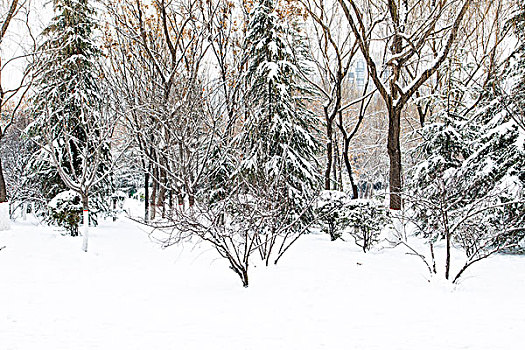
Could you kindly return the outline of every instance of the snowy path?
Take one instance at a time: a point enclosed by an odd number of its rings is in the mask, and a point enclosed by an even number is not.
[[[125,220],[115,223],[107,222],[92,230],[89,253],[81,252],[81,238],[64,237],[50,228],[26,223],[13,224],[10,231],[0,233],[0,246],[8,246],[0,254],[0,350],[167,349],[450,349],[523,349],[521,332],[525,329],[525,258],[509,256],[498,256],[473,268],[459,288],[452,290],[445,285],[427,283],[424,267],[417,258],[405,255],[401,250],[385,250],[364,255],[349,242],[330,242],[323,236],[306,236],[286,255],[277,267],[256,267],[251,272],[251,287],[243,289],[237,278],[209,248],[189,245],[162,250],[134,223]]]

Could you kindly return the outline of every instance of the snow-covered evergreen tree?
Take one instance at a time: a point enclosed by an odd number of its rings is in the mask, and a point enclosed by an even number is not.
[[[92,18],[94,10],[87,0],[54,0],[53,4],[56,15],[49,26],[42,33],[45,39],[38,52],[38,69],[40,73],[35,82],[34,110],[33,115],[35,120],[28,130],[39,142],[42,137],[41,131],[52,132],[51,139],[57,139],[58,144],[64,140],[58,139],[61,132],[67,130],[72,137],[80,142],[85,142],[86,136],[81,127],[82,123],[93,114],[90,110],[100,102],[98,82],[100,80],[95,65],[95,61],[100,55],[100,51],[94,43],[92,37],[95,24]],[[80,166],[80,155],[76,143],[72,142],[70,146],[71,156],[73,164],[72,168],[78,170]],[[63,184],[52,189],[51,198],[66,188]],[[42,180],[61,183],[57,174]],[[65,160],[63,155],[60,159]]]
[[[518,245],[515,249],[523,250],[523,240],[525,236],[525,104],[525,5],[519,3],[508,25],[514,28],[519,45],[511,56],[508,64],[501,73],[496,75],[484,91],[482,104],[476,111],[470,123],[475,125],[475,131],[468,146],[474,151],[465,159],[458,175],[465,180],[468,187],[464,190],[474,194],[476,198],[483,198],[495,208],[485,211],[484,222],[487,229],[506,233],[505,238]]]
[[[296,23],[286,23],[285,19],[279,17],[273,0],[261,0],[256,4],[250,16],[246,41],[246,50],[249,58],[246,77],[247,91],[246,101],[247,111],[241,141],[243,156],[240,171],[246,178],[252,189],[261,189],[260,195],[268,196],[268,203],[278,204],[286,212],[288,217],[279,220],[294,220],[304,215],[319,187],[319,178],[315,160],[318,149],[318,144],[314,136],[315,128],[315,120],[311,112],[307,109],[310,93],[300,76],[307,68],[303,42]]]
[[[99,63],[101,52],[94,42],[94,32],[96,25],[94,18],[95,10],[89,0],[54,0],[53,4],[56,15],[43,33],[45,40],[39,49],[38,68],[41,72],[35,83],[35,95],[33,101],[33,115],[35,119],[27,131],[42,148],[34,163],[35,167],[43,176],[47,177],[44,181],[53,185],[47,195],[49,199],[66,189],[71,189],[80,193],[86,211],[88,206],[88,194],[92,202],[105,203],[101,200],[95,200],[95,192],[105,192],[107,183],[107,163],[110,157],[111,122],[103,95],[103,81]]]
[[[469,98],[465,98],[467,88],[451,78],[443,94],[454,103],[444,103],[440,114],[435,123],[428,126],[422,131],[423,140],[417,149],[421,161],[411,171],[408,196],[413,220],[417,227],[417,232],[427,238],[430,244],[445,238],[447,250],[445,277],[449,278],[451,245],[456,244],[464,249],[468,259],[456,275],[455,280],[473,263],[494,253],[508,250],[523,251],[525,232],[525,131],[523,125],[524,108],[520,96],[524,95],[525,68],[525,46],[522,42],[514,53],[503,71],[495,73],[485,88],[477,92],[479,104],[474,108],[456,108],[463,102],[469,102]],[[521,4],[511,23],[517,29],[516,36],[523,38],[524,8]],[[457,101],[453,100],[458,94],[462,97]],[[455,71],[451,69],[451,77]]]

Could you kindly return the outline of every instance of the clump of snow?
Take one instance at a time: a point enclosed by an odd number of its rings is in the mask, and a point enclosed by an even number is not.
[[[67,190],[59,193],[53,198],[49,201],[48,206],[53,209],[56,209],[64,203],[71,203],[76,202],[80,203],[79,194],[76,192],[71,190]],[[80,210],[82,208],[80,204],[77,204],[76,209]]]

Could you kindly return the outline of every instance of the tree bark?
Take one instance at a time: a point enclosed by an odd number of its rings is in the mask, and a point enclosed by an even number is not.
[[[3,174],[3,168],[2,163],[0,158],[0,203],[8,202],[7,201],[7,195],[6,186]]]
[[[166,187],[166,170],[162,169],[160,171],[160,185],[159,194],[157,200],[157,206],[158,208],[162,208],[162,218],[165,218],[165,207]]]
[[[400,135],[400,110],[392,109],[389,110],[389,122],[387,146],[390,166],[389,173],[390,195],[390,209],[396,210],[400,210],[402,206],[401,192],[402,188],[401,173],[402,175],[401,162]]]
[[[113,215],[112,219],[114,223],[117,219],[116,211],[117,209],[117,197],[113,197],[115,198],[112,198],[112,207]]]
[[[145,177],[144,197],[144,204],[145,202],[144,209],[144,218],[145,222],[148,222],[149,220],[149,183],[150,175],[148,171],[146,169],[144,179]]]
[[[448,218],[447,214],[445,213],[443,214],[444,218],[444,222],[446,239],[446,256],[445,273],[445,277],[448,281],[450,274],[451,252],[451,233],[449,229]]]
[[[349,158],[349,148],[350,140],[346,138],[345,137],[344,144],[343,158],[347,170],[351,185],[352,189],[352,199],[357,199],[358,197],[358,189],[356,184],[355,183],[353,175],[352,168]]]
[[[171,216],[173,212],[173,191],[171,188],[168,193],[169,203],[169,211],[168,215]]]
[[[333,146],[334,151],[333,162],[333,178],[334,186],[333,186],[335,190],[342,190],[342,179],[341,164],[341,160],[339,156],[339,141],[336,133],[335,132],[334,139],[334,148]]]
[[[331,188],[331,174],[333,159],[333,128],[332,121],[328,118],[326,118],[327,125],[326,126],[326,131],[328,140],[326,145],[327,149],[327,163],[325,173],[325,190],[330,190]]]
[[[158,180],[157,182],[158,176],[158,170],[155,166],[153,170],[152,188],[152,192],[149,200],[150,208],[150,219],[155,219],[156,213],[156,200],[157,194]]]

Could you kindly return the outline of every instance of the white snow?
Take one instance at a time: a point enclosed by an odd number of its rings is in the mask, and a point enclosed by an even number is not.
[[[9,211],[9,202],[4,202],[0,203],[0,231],[9,230],[9,229],[11,225]]]
[[[407,256],[402,248],[375,250],[365,255],[349,241],[330,242],[328,237],[314,234],[302,237],[276,267],[251,266],[250,287],[245,290],[236,276],[209,246],[189,244],[162,249],[148,239],[147,233],[131,220],[107,221],[90,230],[90,250],[86,253],[80,249],[82,237],[62,236],[58,230],[31,222],[13,223],[10,231],[0,232],[0,262],[0,350],[187,349],[440,349],[521,349],[525,324],[525,259],[518,256],[496,256],[473,267],[457,288],[439,280],[427,281],[426,269],[416,256]]]

